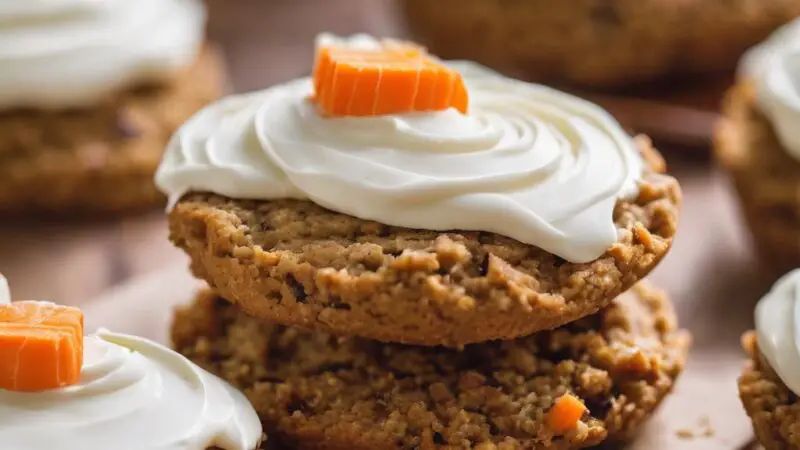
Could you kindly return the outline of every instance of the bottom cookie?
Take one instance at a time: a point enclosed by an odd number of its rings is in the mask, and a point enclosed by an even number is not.
[[[742,338],[744,350],[748,353],[750,360],[739,380],[739,389],[740,397],[747,413],[751,419],[756,436],[766,450],[781,450],[793,448],[800,448],[800,402],[797,397],[780,379],[763,356],[757,346],[755,333],[749,332]]]
[[[521,339],[469,345],[463,351],[379,343],[357,338],[347,338],[267,324],[238,311],[235,306],[204,291],[192,305],[177,312],[172,329],[172,341],[179,352],[243,390],[265,423],[270,438],[301,448],[349,449],[431,449],[445,446],[486,450],[582,448],[631,436],[671,389],[683,367],[690,340],[686,332],[678,329],[672,307],[662,292],[642,282],[603,311],[560,328]],[[589,408],[574,429],[560,436],[547,425],[547,415],[555,399],[566,393],[574,394]]]

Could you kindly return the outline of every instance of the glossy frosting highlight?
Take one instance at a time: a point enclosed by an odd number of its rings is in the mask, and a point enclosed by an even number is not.
[[[800,161],[800,129],[797,125],[800,121],[800,18],[778,29],[768,40],[750,50],[743,58],[741,68],[742,75],[754,82],[759,107],[771,122],[781,143],[789,154]]]
[[[94,335],[85,337],[84,362],[79,385],[38,393],[19,393],[0,390],[0,440],[5,448],[24,450],[52,449],[55,442],[59,450],[83,450],[104,449],[127,450],[205,450],[213,446],[228,450],[254,450],[262,437],[262,428],[256,413],[244,396],[222,380],[198,367],[180,355],[162,346],[141,338],[100,330]]]
[[[79,107],[91,104],[116,91],[135,83],[163,77],[192,62],[202,45],[205,25],[205,10],[200,0],[25,0],[0,2],[0,108],[26,107],[45,108]]]
[[[547,87],[516,81],[469,62],[452,62],[465,78],[470,97],[470,114],[464,115],[455,110],[358,118],[323,118],[307,99],[313,90],[309,79],[300,79],[252,94],[225,99],[201,111],[175,134],[156,176],[157,185],[171,198],[172,205],[188,191],[208,191],[231,197],[264,200],[285,198],[308,199],[331,210],[391,225],[432,230],[460,229],[493,232],[539,247],[576,263],[594,260],[618,239],[612,215],[617,198],[634,195],[644,166],[631,139],[605,111],[595,105]],[[350,45],[371,45],[376,41],[364,35],[349,40]]]
[[[759,301],[755,311],[755,318],[758,346],[760,351],[784,383],[796,394],[800,395],[800,269],[796,269],[781,278],[773,287],[768,294]]]

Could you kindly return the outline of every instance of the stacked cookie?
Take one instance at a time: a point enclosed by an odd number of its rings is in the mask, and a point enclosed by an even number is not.
[[[442,64],[417,46],[360,36],[343,39],[323,35],[318,44],[318,58],[328,58],[338,83],[327,84],[319,63],[313,76],[211,105],[186,124],[173,139],[157,175],[157,183],[171,198],[170,239],[190,256],[192,272],[212,287],[176,315],[171,333],[176,350],[240,388],[254,404],[273,441],[308,448],[388,449],[393,448],[559,449],[580,448],[629,437],[669,391],[682,368],[689,343],[663,293],[643,279],[668,252],[677,228],[680,188],[646,138],[631,139],[612,118],[594,105],[546,87],[511,80],[475,64]],[[392,110],[376,114],[338,114],[319,106],[328,100],[352,112],[371,104],[383,108],[380,83],[361,90],[371,82],[402,84],[408,63],[466,86],[470,102],[466,113],[448,107],[447,98],[419,71],[413,97],[405,102],[393,88]],[[445,106],[429,110],[417,108],[421,94]]]
[[[751,421],[757,439],[766,450],[777,450],[800,447],[800,435],[796,432],[800,409],[800,373],[797,369],[800,365],[800,349],[797,342],[796,331],[800,317],[797,313],[800,302],[800,269],[794,269],[781,277],[767,294],[759,301],[755,311],[755,330],[745,333],[741,342],[750,359],[738,382],[740,398]]]

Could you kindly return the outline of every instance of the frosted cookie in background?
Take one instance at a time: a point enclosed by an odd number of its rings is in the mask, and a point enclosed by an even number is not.
[[[764,267],[774,274],[781,274],[800,266],[800,126],[800,18],[777,31],[767,40],[751,49],[742,59],[736,85],[728,92],[723,108],[723,117],[715,132],[714,153],[719,163],[730,176],[738,194],[743,215],[749,227],[754,244]]]
[[[121,450],[259,450],[264,439],[261,425],[254,409],[243,395],[226,382],[197,366],[179,354],[161,345],[143,338],[101,330],[84,336],[83,314],[79,309],[42,301],[20,301],[11,303],[7,285],[0,275],[0,362],[0,438],[6,447],[21,450],[48,450],[57,442],[60,450],[116,449]]]
[[[740,396],[746,410],[752,421],[756,436],[766,450],[780,450],[800,447],[800,435],[796,432],[800,419],[800,351],[797,329],[800,324],[800,269],[796,269],[783,276],[759,302],[755,311],[755,330],[744,334],[743,345],[751,360],[739,380]]]
[[[0,215],[125,213],[161,205],[166,201],[151,181],[165,146],[174,130],[197,110],[222,94],[225,79],[221,56],[205,44],[206,11],[201,0],[64,0],[60,1],[32,0],[21,2],[5,2],[0,8]]]

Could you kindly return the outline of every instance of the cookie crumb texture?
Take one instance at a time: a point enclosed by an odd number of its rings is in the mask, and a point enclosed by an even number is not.
[[[739,380],[739,390],[740,396],[748,415],[751,419],[756,436],[766,450],[783,450],[800,448],[800,404],[797,397],[780,379],[757,348],[755,333],[749,332],[743,338],[744,347],[750,357],[750,361]]]
[[[247,315],[234,306],[208,292],[201,293],[193,305],[177,312],[171,334],[176,349],[203,367],[223,377],[244,392],[256,408],[270,437],[290,448],[371,450],[444,448],[487,450],[536,449],[560,450],[579,448],[630,438],[670,390],[683,367],[689,344],[688,333],[678,330],[673,310],[663,293],[642,282],[603,311],[563,327],[517,340],[468,345],[462,350],[389,344],[271,325]],[[576,396],[589,408],[575,428],[563,435],[556,435],[547,427],[547,414],[556,399],[567,392]]]
[[[623,86],[629,83],[641,83],[677,75],[727,71],[733,69],[742,53],[751,46],[762,41],[776,28],[800,14],[800,3],[795,0],[572,0],[556,2],[549,0],[402,0],[401,5],[411,34],[435,54],[447,59],[467,59],[476,61],[508,73],[546,82],[604,86]]]
[[[154,186],[153,177],[167,143],[177,128],[203,106],[221,96],[226,82],[222,58],[215,49],[207,47],[194,66],[177,74],[169,82],[136,87],[88,108],[58,111],[30,110],[13,110],[0,112],[0,214],[35,215],[57,212],[67,214],[122,213],[154,207],[167,202]]]
[[[769,121],[760,111],[757,106],[754,86],[748,82],[743,82],[731,89],[726,98],[723,108],[724,117],[716,131],[714,148],[716,158],[729,174],[737,191],[741,210],[750,230],[757,251],[764,265],[776,274],[781,274],[800,266],[800,162],[789,155],[780,143]]]
[[[456,347],[464,344],[525,336],[541,329],[550,329],[597,311],[652,270],[670,248],[677,224],[680,189],[675,179],[656,172],[663,170],[663,161],[645,138],[637,140],[653,171],[646,174],[637,199],[619,202],[613,215],[621,239],[597,260],[584,264],[572,264],[540,249],[503,236],[482,232],[440,232],[393,227],[332,212],[308,201],[288,200],[258,202],[231,199],[209,194],[191,194],[183,198],[170,215],[171,240],[191,256],[193,272],[248,313],[277,323],[389,342]]]

